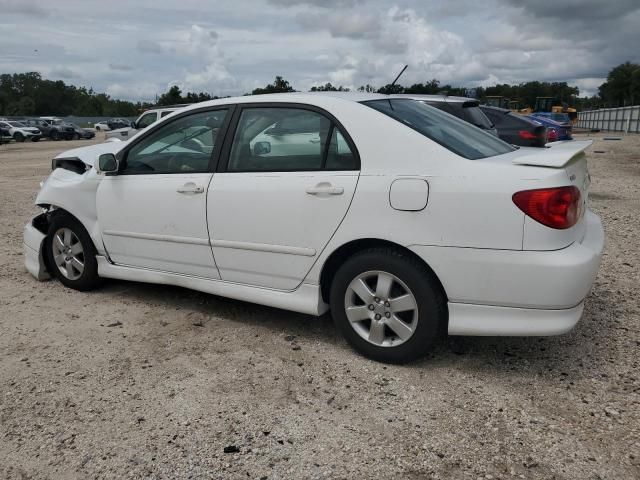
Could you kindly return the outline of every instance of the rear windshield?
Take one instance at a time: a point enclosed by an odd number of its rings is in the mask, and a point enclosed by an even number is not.
[[[453,152],[467,159],[481,159],[510,152],[516,150],[512,146],[489,133],[453,116],[420,102],[407,99],[386,99],[362,102],[364,104],[381,112],[415,130]]]

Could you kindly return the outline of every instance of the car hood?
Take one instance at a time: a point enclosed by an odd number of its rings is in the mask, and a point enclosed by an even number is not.
[[[69,150],[61,153],[54,158],[78,158],[86,164],[90,166],[94,167],[97,160],[100,155],[106,153],[111,153],[115,154],[123,148],[126,142],[107,142]]]

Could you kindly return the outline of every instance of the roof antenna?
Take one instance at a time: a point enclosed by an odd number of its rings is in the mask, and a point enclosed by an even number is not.
[[[400,77],[404,72],[407,69],[408,65],[405,65],[404,67],[397,76],[391,84],[389,88],[390,91],[393,88]]]

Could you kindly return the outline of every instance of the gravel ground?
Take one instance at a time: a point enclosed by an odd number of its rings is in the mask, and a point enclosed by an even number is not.
[[[113,281],[91,294],[65,289],[56,281],[38,283],[23,268],[22,227],[37,210],[33,204],[40,180],[47,175],[52,156],[58,151],[90,142],[43,142],[0,146],[0,436],[0,478],[214,478],[233,479],[352,478],[455,479],[459,478],[596,479],[640,479],[640,375],[638,371],[639,329],[640,135],[611,142],[596,134],[588,154],[592,180],[591,206],[604,220],[608,240],[602,266],[581,323],[568,335],[550,338],[452,338],[442,342],[428,358],[408,366],[385,366],[357,356],[337,335],[329,317],[315,318],[176,288]]]

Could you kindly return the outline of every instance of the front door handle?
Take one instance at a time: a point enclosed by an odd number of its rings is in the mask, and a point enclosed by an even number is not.
[[[344,193],[344,187],[337,187],[333,186],[329,183],[320,183],[314,186],[306,188],[306,193],[312,195],[340,195]]]
[[[200,186],[197,186],[195,183],[191,182],[187,182],[182,186],[177,189],[178,194],[179,193],[186,194],[199,194],[204,193],[204,187]]]

